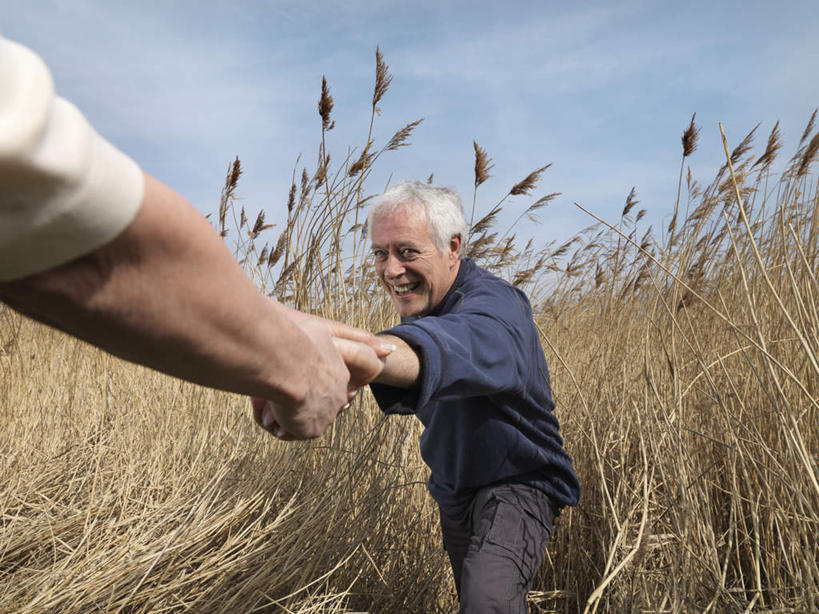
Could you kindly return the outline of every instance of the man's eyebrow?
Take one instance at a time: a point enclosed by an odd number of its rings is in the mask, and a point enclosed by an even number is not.
[[[394,243],[393,246],[399,249],[403,248],[408,247],[415,249],[418,247],[416,242],[412,240],[406,240]],[[383,245],[373,242],[371,245],[371,250],[380,249],[386,249]]]

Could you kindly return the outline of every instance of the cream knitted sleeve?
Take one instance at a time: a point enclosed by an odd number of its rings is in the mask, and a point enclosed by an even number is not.
[[[62,264],[104,245],[125,229],[135,216],[141,203],[144,189],[143,176],[137,164],[97,134],[76,107],[55,95],[54,86],[49,70],[41,59],[29,49],[0,37],[0,281],[15,279]]]

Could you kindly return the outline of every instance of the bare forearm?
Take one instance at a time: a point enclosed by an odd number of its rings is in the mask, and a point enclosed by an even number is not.
[[[420,360],[414,350],[401,338],[391,335],[377,335],[382,341],[395,346],[395,350],[384,359],[384,368],[374,381],[383,384],[408,389],[417,386],[420,375]]]
[[[268,398],[285,403],[305,397],[307,385],[305,368],[311,361],[314,347],[292,322],[283,307],[263,297],[239,267],[220,238],[203,217],[175,193],[150,177],[146,177],[145,200],[135,220],[119,237],[96,252],[55,269],[25,279],[0,285],[0,298],[19,311],[86,340],[119,356],[207,386]]]

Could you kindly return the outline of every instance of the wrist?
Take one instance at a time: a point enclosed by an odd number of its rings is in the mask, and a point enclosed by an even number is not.
[[[379,334],[378,338],[384,343],[393,345],[396,349],[384,358],[384,367],[380,373],[373,381],[377,383],[407,389],[413,388],[418,384],[420,373],[420,360],[415,350],[399,337],[387,334]]]
[[[316,349],[311,339],[303,331],[291,315],[294,311],[278,302],[259,295],[262,302],[262,314],[254,320],[260,325],[256,333],[259,339],[266,339],[262,345],[266,350],[262,362],[263,373],[262,378],[265,390],[259,395],[270,400],[278,407],[296,408],[303,406],[309,395],[309,370],[320,361]]]

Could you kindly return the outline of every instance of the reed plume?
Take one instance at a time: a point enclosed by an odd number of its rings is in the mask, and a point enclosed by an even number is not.
[[[493,164],[486,151],[486,150],[478,145],[477,141],[473,140],[473,146],[475,154],[474,179],[474,186],[476,188],[485,182],[490,176],[489,171],[493,168]]]
[[[758,123],[735,148],[730,155],[730,160],[733,165],[736,165],[743,156],[751,150],[754,137],[756,131],[759,127],[761,123]]]
[[[684,132],[681,138],[683,153],[683,158],[686,158],[696,151],[698,138],[700,133],[700,128],[694,124],[695,121],[696,113],[693,113],[688,127]]]
[[[389,67],[384,61],[379,47],[376,48],[376,76],[372,104],[373,108],[375,108],[389,88],[393,78],[389,73]]]
[[[678,218],[681,193],[683,171],[685,166],[685,159],[696,151],[700,132],[700,128],[695,123],[696,113],[693,112],[689,125],[684,131],[681,140],[683,152],[682,157],[678,182],[678,190],[673,213],[667,229],[669,246],[671,246],[675,241]]]
[[[413,130],[425,120],[422,118],[409,123],[394,134],[385,147],[385,151],[392,151],[404,146],[410,145],[407,141]]]
[[[819,133],[817,133],[810,141],[805,150],[802,156],[795,177],[800,178],[807,174],[809,167],[816,158],[819,153]]]
[[[765,150],[761,156],[756,161],[753,166],[760,166],[760,172],[764,172],[768,171],[782,145],[781,130],[780,132],[779,126],[780,122],[777,120],[769,136]]]
[[[233,162],[229,164],[221,194],[219,207],[218,211],[219,229],[220,234],[224,239],[227,235],[226,217],[230,202],[234,199],[238,181],[242,173],[241,163],[237,155]]]
[[[819,109],[814,109],[804,130],[801,137],[799,143],[800,148],[805,141],[809,138],[813,131]]]
[[[509,192],[510,195],[517,195],[528,194],[535,187],[540,178],[541,174],[551,166],[551,163],[546,165],[529,173],[526,177],[511,188]]]
[[[325,76],[322,77],[321,93],[318,104],[318,112],[322,120],[322,128],[325,130],[330,130],[335,126],[331,121],[331,114],[334,104],[333,99],[329,92],[329,88]]]
[[[621,218],[626,218],[630,212],[640,201],[636,197],[636,186],[633,186],[627,198],[623,209],[621,214]]]

